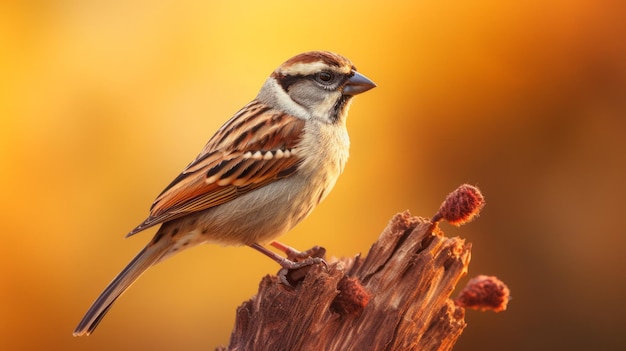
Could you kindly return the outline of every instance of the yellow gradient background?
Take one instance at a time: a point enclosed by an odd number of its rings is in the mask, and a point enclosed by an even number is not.
[[[215,130],[254,95],[274,68],[294,54],[314,49],[332,50],[347,56],[379,87],[354,99],[348,123],[352,142],[351,157],[344,175],[326,201],[282,241],[301,249],[323,244],[334,257],[365,253],[394,212],[410,209],[414,215],[432,216],[447,193],[463,182],[478,184],[488,201],[480,219],[462,228],[441,225],[449,236],[462,236],[474,244],[469,276],[492,273],[508,283],[514,295],[507,312],[498,314],[467,311],[468,326],[456,347],[460,350],[606,350],[623,348],[623,299],[626,293],[623,225],[626,170],[626,7],[622,1],[541,0],[519,1],[263,1],[114,1],[25,1],[0,4],[0,167],[2,242],[0,246],[0,350],[209,350],[228,341],[237,306],[254,294],[260,279],[279,270],[276,264],[248,248],[208,246],[192,249],[148,271],[115,305],[92,337],[72,338],[71,331],[98,294],[154,234],[154,228],[125,241],[124,235],[144,219],[155,196],[192,160]]]

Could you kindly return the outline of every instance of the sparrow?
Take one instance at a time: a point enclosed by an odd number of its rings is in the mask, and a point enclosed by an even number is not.
[[[263,253],[276,261],[284,268],[294,268],[320,261],[320,258],[296,262],[278,255],[262,245],[268,243],[284,251],[291,258],[296,250],[273,240],[287,232],[307,216],[328,195],[345,166],[349,153],[349,139],[346,127],[346,119],[353,96],[369,90],[377,85],[358,72],[350,60],[337,54],[324,51],[313,51],[300,54],[284,62],[266,80],[257,96],[218,129],[194,160],[161,193],[152,204],[148,218],[126,235],[131,236],[158,224],[162,225],[152,239],[112,281],[90,307],[73,332],[73,336],[90,335],[117,298],[139,278],[148,268],[183,250],[205,243],[214,243],[222,245],[247,245]]]

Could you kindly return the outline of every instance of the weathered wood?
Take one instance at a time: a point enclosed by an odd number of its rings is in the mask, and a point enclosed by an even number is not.
[[[428,219],[413,217],[407,211],[394,216],[387,227],[373,245],[366,257],[331,259],[327,267],[322,264],[309,267],[303,280],[291,287],[281,283],[275,276],[266,276],[261,281],[258,294],[238,308],[235,327],[232,333],[229,346],[216,348],[221,351],[288,350],[324,350],[328,351],[367,350],[450,350],[465,327],[464,308],[456,305],[449,297],[461,277],[466,274],[470,258],[471,245],[459,238],[448,238]]]

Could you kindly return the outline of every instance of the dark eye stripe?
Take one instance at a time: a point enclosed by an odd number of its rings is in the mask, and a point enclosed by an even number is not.
[[[302,79],[311,78],[315,79],[315,74],[311,75],[285,75],[274,73],[273,75],[274,77],[282,87],[286,91],[288,91],[290,86]],[[335,72],[337,84],[337,86],[342,86],[354,73],[346,74],[341,74]]]
[[[274,74],[275,78],[285,91],[288,91],[290,86],[305,77],[304,75],[288,75]]]

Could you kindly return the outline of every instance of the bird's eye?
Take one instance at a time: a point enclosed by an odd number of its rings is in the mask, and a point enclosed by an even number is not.
[[[334,79],[334,74],[330,72],[326,71],[324,71],[317,74],[317,79],[322,83],[327,83],[325,84],[331,83]]]

